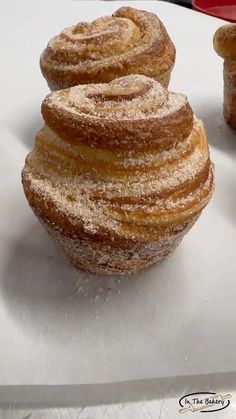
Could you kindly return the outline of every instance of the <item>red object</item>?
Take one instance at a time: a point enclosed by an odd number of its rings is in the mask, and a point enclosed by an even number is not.
[[[236,22],[236,0],[193,0],[193,7],[194,9],[207,14],[232,22]]]

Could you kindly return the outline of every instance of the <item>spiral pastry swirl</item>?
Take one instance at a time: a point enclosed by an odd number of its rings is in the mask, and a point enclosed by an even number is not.
[[[116,78],[134,73],[141,74],[157,79],[164,86],[168,86],[172,69],[175,61],[175,48],[163,24],[154,14],[129,7],[122,7],[111,16],[99,18],[91,23],[81,23],[66,29],[59,35],[50,40],[47,47],[43,52],[40,59],[41,70],[51,90],[57,90],[81,84],[108,82]]]
[[[215,34],[213,40],[214,48],[218,55],[224,58],[224,116],[226,121],[232,128],[236,129],[236,24],[226,24],[218,29]]]
[[[210,199],[213,191],[214,180],[213,165],[210,160],[208,146],[203,125],[193,114],[185,96],[169,92],[153,79],[138,75],[132,75],[111,81],[107,84],[98,84],[78,86],[48,95],[42,105],[42,114],[46,125],[37,133],[34,150],[28,155],[22,174],[23,185],[28,202],[49,233],[61,246],[67,256],[75,266],[97,273],[128,273],[138,271],[161,259],[171,253],[194,223]]]

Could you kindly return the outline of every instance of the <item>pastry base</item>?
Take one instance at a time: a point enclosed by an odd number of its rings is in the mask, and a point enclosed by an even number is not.
[[[181,224],[170,227],[171,235],[164,235],[154,242],[141,243],[128,241],[122,246],[107,240],[101,241],[93,240],[92,236],[82,237],[75,235],[72,237],[62,231],[62,229],[39,218],[42,225],[54,241],[62,250],[66,257],[76,269],[82,269],[91,273],[111,275],[114,274],[132,274],[140,271],[159,261],[163,260],[173,252],[182,240],[184,236],[192,227],[200,215],[199,213],[190,219]]]
[[[224,65],[224,116],[225,120],[230,127],[234,129],[236,129],[236,60],[225,60]]]

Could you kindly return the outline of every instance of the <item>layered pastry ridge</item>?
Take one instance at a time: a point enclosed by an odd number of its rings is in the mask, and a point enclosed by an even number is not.
[[[210,199],[214,185],[213,165],[210,160],[208,146],[203,125],[193,114],[185,96],[169,92],[153,79],[137,75],[132,75],[115,80],[108,84],[98,84],[78,86],[49,94],[42,104],[42,114],[46,124],[37,134],[34,149],[27,157],[22,176],[25,193],[30,205],[48,231],[62,247],[67,256],[75,266],[97,273],[128,273],[138,271],[161,259],[171,253],[194,223]]]
[[[129,7],[121,7],[112,16],[102,17],[90,23],[83,22],[66,29],[50,40],[47,47],[43,52],[40,59],[41,70],[51,90],[57,90],[81,84],[108,82],[119,77],[131,74],[143,74],[157,79],[162,85],[167,86],[169,82],[171,73],[175,60],[175,48],[163,24],[155,14]]]
[[[224,116],[226,121],[232,128],[236,129],[236,24],[226,24],[218,29],[215,34],[213,41],[215,50],[224,60]]]

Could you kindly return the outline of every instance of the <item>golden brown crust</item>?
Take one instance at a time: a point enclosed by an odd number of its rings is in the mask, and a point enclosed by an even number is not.
[[[79,236],[75,239],[70,236],[66,236],[63,231],[57,229],[53,226],[39,218],[42,224],[53,239],[58,245],[58,242],[69,260],[76,268],[80,268],[89,272],[99,274],[129,274],[138,272],[163,259],[173,252],[181,241],[183,237],[191,228],[199,216],[199,214],[185,222],[178,228],[167,231],[155,242],[148,242],[144,244],[137,242],[124,242],[113,240],[99,240],[88,237]]]
[[[34,149],[27,157],[22,174],[23,185],[28,202],[46,229],[61,246],[74,265],[97,273],[124,273],[138,271],[171,253],[194,223],[209,200],[213,191],[214,175],[203,124],[194,117],[185,97],[177,94],[168,102],[169,93],[156,82],[143,76],[136,75],[121,79],[106,86],[100,85],[74,87],[64,92],[63,100],[58,100],[58,92],[53,93],[45,102],[51,104],[50,122],[60,109],[60,118],[66,122],[69,114],[73,113],[73,124],[83,127],[88,114],[91,122],[85,127],[93,129],[94,119],[99,118],[100,125],[96,125],[97,139],[95,144],[90,134],[81,141],[77,134],[68,139],[68,131],[66,138],[62,129],[56,132],[46,125],[37,135]],[[133,148],[125,148],[126,122],[128,120],[131,131],[132,123],[139,121],[139,133],[134,129]],[[182,130],[180,124],[174,141],[172,119],[166,117],[166,108],[169,116],[178,109],[182,109]],[[102,123],[108,128],[110,119],[119,127],[119,142],[110,142]],[[165,124],[165,137],[159,136],[159,131],[149,131],[150,115],[152,120],[158,119],[160,124]],[[150,147],[147,132],[156,146]],[[185,128],[191,122],[190,131],[183,135]],[[126,108],[127,113],[123,114],[122,108]],[[187,105],[188,113],[184,112]]]
[[[214,47],[216,51],[224,60],[224,116],[226,121],[232,128],[236,129],[236,24],[228,24],[219,28],[216,32],[213,39]]]
[[[47,125],[63,139],[73,144],[82,143],[95,147],[119,151],[145,151],[171,148],[177,137],[179,141],[184,139],[192,132],[193,122],[192,110],[185,96],[166,91],[156,82],[144,76],[133,75],[104,84],[77,86],[72,89],[68,89],[56,92],[47,96],[42,105],[42,115]]]
[[[223,58],[236,58],[236,24],[226,24],[218,29],[215,34],[213,40],[214,48],[217,53]]]
[[[175,48],[164,26],[157,16],[152,13],[128,7],[122,7],[111,16],[100,18],[90,23],[80,23],[75,26],[66,29],[59,35],[51,39],[47,47],[43,52],[40,59],[41,70],[51,90],[58,90],[79,84],[98,83],[108,82],[116,78],[135,73],[142,74],[154,78],[167,87],[175,60]]]
[[[226,121],[232,128],[236,129],[236,59],[234,60],[229,59],[225,59],[224,66],[224,116]]]

